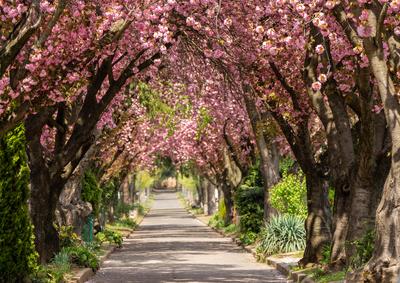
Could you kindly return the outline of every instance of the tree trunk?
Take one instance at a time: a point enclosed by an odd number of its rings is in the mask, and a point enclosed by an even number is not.
[[[216,209],[216,201],[215,192],[215,188],[212,184],[211,182],[207,181],[208,201],[208,206],[207,204],[208,209],[207,213],[209,213],[206,215],[211,215],[215,213]]]
[[[267,148],[266,144],[261,141],[265,138],[261,137],[260,136],[258,144],[261,154],[260,153],[261,159],[261,171],[263,178],[265,186],[264,195],[264,220],[269,221],[272,216],[277,214],[277,211],[271,206],[270,197],[270,188],[279,182],[279,155],[277,147],[275,143],[271,142],[269,147],[270,149]]]
[[[400,127],[399,123],[400,119],[400,107],[393,81],[390,76],[383,50],[373,39],[365,39],[364,42],[366,53],[370,62],[371,68],[377,83],[379,91],[384,107],[385,115],[392,141],[391,156],[391,169],[385,183],[381,200],[376,213],[376,238],[373,256],[364,269],[362,275],[372,282],[398,282],[400,278],[400,225],[399,221],[400,217]]]
[[[233,212],[234,207],[232,191],[230,187],[228,185],[224,184],[220,187],[222,188],[224,202],[226,210],[225,218],[224,221],[226,226],[233,223],[234,211]]]
[[[256,137],[256,144],[259,152],[261,163],[260,169],[264,185],[264,220],[268,221],[272,215],[276,214],[276,210],[270,205],[269,189],[279,181],[279,155],[277,147],[273,139],[275,137],[269,137],[268,132],[275,132],[274,126],[268,123],[266,127],[262,125],[262,122],[268,122],[273,119],[268,116],[263,119],[257,110],[257,108],[253,97],[251,97],[251,92],[249,87],[245,86],[243,88],[245,93],[244,97],[246,108],[251,124],[254,136]]]
[[[335,193],[333,213],[333,231],[331,251],[330,264],[331,269],[336,270],[341,270],[345,266],[346,262],[345,242],[348,228],[349,215],[350,199],[350,193],[348,189],[347,190],[342,186],[338,186],[340,187],[335,188]]]
[[[319,262],[322,258],[323,250],[331,241],[331,233],[330,229],[331,225],[331,216],[328,198],[328,191],[327,187],[318,175],[314,172],[307,172],[306,175],[307,190],[308,210],[308,215],[305,223],[306,233],[306,248],[303,257],[300,262],[301,265],[305,265],[308,263],[314,263]]]
[[[50,182],[50,178],[47,171],[31,165],[31,187],[30,210],[32,222],[34,226],[35,242],[36,249],[39,254],[41,263],[47,263],[59,250],[59,241],[58,234],[53,224],[55,221],[55,212],[58,201],[58,196],[50,191],[54,188]],[[31,159],[29,163],[34,163]]]
[[[30,117],[25,124],[26,132],[28,162],[30,170],[30,183],[31,187],[30,200],[30,215],[34,226],[35,242],[36,249],[39,255],[40,263],[47,263],[59,250],[59,241],[58,234],[54,226],[55,220],[55,213],[56,209],[62,189],[65,184],[61,179],[52,177],[51,172],[44,159],[42,150],[42,146],[40,142],[40,135],[43,124],[47,117],[48,113],[44,111],[36,117]]]

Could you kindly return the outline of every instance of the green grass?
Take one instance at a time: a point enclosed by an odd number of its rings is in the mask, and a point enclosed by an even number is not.
[[[347,272],[343,271],[332,273],[326,272],[320,269],[314,269],[310,274],[311,276],[316,282],[321,283],[325,283],[337,281],[345,279],[346,273]]]
[[[238,228],[235,224],[231,224],[223,228],[224,233],[231,234],[236,233],[238,232]]]

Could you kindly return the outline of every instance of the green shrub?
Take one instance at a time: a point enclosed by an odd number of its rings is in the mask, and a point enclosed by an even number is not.
[[[262,258],[274,254],[291,252],[303,250],[305,247],[306,232],[304,226],[304,220],[298,217],[291,215],[280,215],[272,218],[261,231],[259,235],[259,242],[257,248],[257,252]]]
[[[374,248],[375,238],[375,234],[374,230],[370,230],[366,232],[366,233],[363,237],[358,240],[352,242],[352,243],[355,247],[355,255],[351,258],[350,262],[350,266],[354,268],[355,269],[360,267],[364,265],[372,256]]]
[[[67,247],[74,246],[78,245],[81,241],[76,233],[73,232],[73,226],[57,226],[56,228],[59,236],[60,246],[63,247]]]
[[[146,211],[146,210],[145,206],[139,203],[140,204],[135,204],[134,206],[137,210],[138,211],[138,215],[144,215]]]
[[[0,282],[11,282],[20,281],[34,271],[37,267],[37,255],[34,244],[33,228],[30,221],[28,210],[29,188],[29,169],[27,165],[27,159],[25,151],[25,134],[23,125],[20,125],[0,139]]]
[[[247,187],[242,185],[238,189],[235,195],[235,204],[238,212],[240,216],[240,232],[251,232],[258,233],[263,225],[263,212],[264,187]]]
[[[93,210],[94,215],[97,217],[99,213],[102,200],[102,191],[98,183],[96,175],[90,170],[89,170],[84,173],[84,176],[82,182],[82,187],[81,196],[82,200],[91,203]]]
[[[65,274],[71,270],[71,266],[69,254],[66,250],[62,249],[59,253],[55,255],[50,264],[43,266],[39,266],[35,273],[31,275],[31,281],[34,283],[55,283],[64,282],[64,278]]]
[[[287,175],[288,173],[293,167],[295,163],[295,160],[290,157],[284,157],[286,158],[282,158],[279,162],[279,170],[282,176],[283,175]]]
[[[115,244],[119,247],[121,247],[123,242],[123,238],[121,233],[114,231],[109,230],[105,230],[96,234],[96,240],[101,243],[108,242],[111,244]]]
[[[331,251],[331,245],[328,244],[323,247],[322,256],[322,260],[320,260],[320,263],[324,265],[326,265],[330,263],[331,253],[332,249]]]
[[[242,233],[240,236],[240,241],[245,245],[250,245],[254,243],[257,240],[258,234],[254,233],[255,232],[247,231],[249,232]]]
[[[85,246],[84,245],[80,245],[78,246],[70,247],[66,247],[62,249],[62,252],[68,254],[69,260],[70,262],[75,264],[79,266],[91,268],[96,271],[99,267],[99,261],[96,255]]]
[[[307,209],[306,198],[307,194],[306,185],[306,181],[304,176],[301,172],[297,174],[288,174],[284,173],[282,180],[277,184],[271,188],[270,193],[270,197],[271,205],[282,214],[286,214],[295,215],[305,218],[307,217]]]
[[[240,232],[245,233],[251,232],[255,234],[259,232],[263,224],[264,204],[264,190],[263,183],[258,163],[257,163],[249,169],[249,173],[244,179],[243,183],[239,187],[235,193],[234,200],[235,206],[240,217],[239,219],[240,223]],[[252,235],[251,233],[244,237],[248,243],[248,235]],[[249,238],[254,238],[253,236]]]
[[[220,229],[226,226],[225,225],[225,224],[223,219],[220,219],[219,214],[217,213],[213,215],[210,219],[208,225],[215,228]]]
[[[137,227],[139,225],[133,219],[129,218],[120,218],[122,219],[118,219],[114,224],[116,226],[129,228],[133,229]]]
[[[218,217],[219,220],[223,220],[224,221],[226,217],[226,208],[224,198],[222,198],[219,200],[218,209],[218,213],[217,211]]]
[[[34,273],[30,276],[30,280],[34,283],[60,283],[65,282],[65,275],[71,271],[72,264],[74,264],[83,267],[89,267],[96,271],[99,267],[99,261],[96,254],[100,249],[99,243],[95,242],[86,243],[63,247],[59,253],[55,255],[49,264],[43,266],[39,266]],[[77,242],[73,242],[74,245]]]
[[[227,233],[236,233],[238,229],[238,228],[235,224],[232,224],[228,225],[228,226],[224,228],[224,232]]]

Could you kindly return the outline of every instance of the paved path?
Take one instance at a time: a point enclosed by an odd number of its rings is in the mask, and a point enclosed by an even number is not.
[[[143,283],[174,282],[287,282],[280,273],[264,264],[257,263],[252,256],[226,238],[222,237],[211,229],[187,213],[180,204],[175,193],[162,193],[156,195],[153,207],[133,236],[124,242],[123,248],[114,252],[90,282],[94,283],[107,282],[138,282]]]

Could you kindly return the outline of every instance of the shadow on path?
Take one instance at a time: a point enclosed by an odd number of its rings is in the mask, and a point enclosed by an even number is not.
[[[257,263],[253,257],[228,239],[223,237],[187,213],[181,206],[175,193],[161,193],[156,195],[153,207],[133,236],[124,242],[123,248],[114,252],[90,282],[95,283],[135,282],[146,283],[170,282],[286,282],[286,278],[277,271],[266,265]]]

